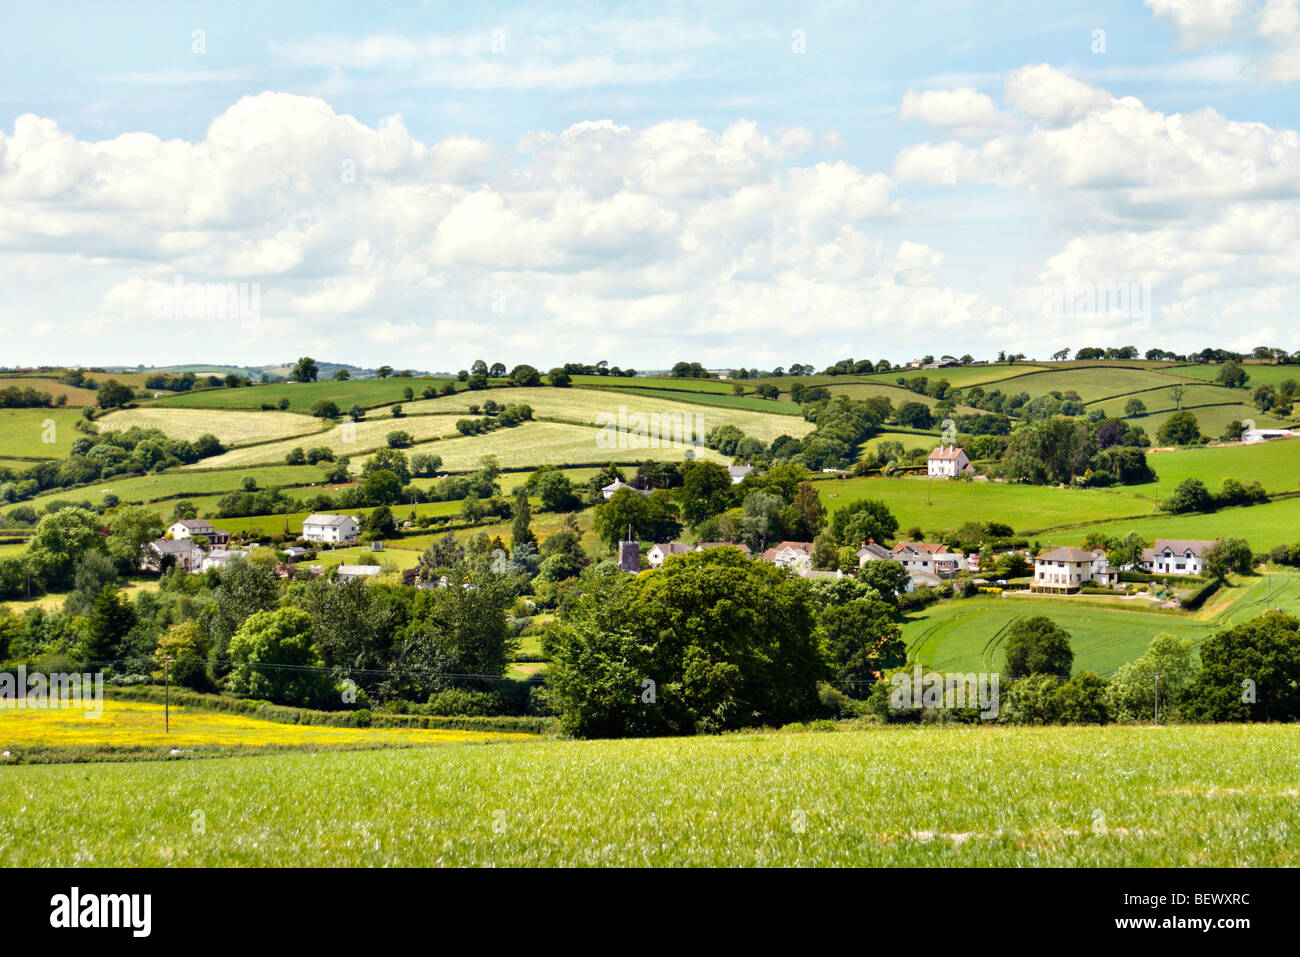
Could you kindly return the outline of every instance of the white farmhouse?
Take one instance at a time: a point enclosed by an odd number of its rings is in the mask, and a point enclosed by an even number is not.
[[[353,516],[323,513],[313,513],[303,520],[302,538],[310,541],[334,543],[353,543],[357,542],[359,527],[357,521]]]
[[[1087,550],[1063,546],[1037,556],[1034,560],[1034,575],[1031,591],[1062,593],[1077,591],[1085,584],[1092,583],[1114,585],[1118,579],[1118,573],[1110,569],[1103,549]]]
[[[790,568],[811,568],[811,556],[813,549],[813,542],[800,542],[784,541],[778,545],[768,549],[762,555],[763,560],[773,563],[779,567]]]
[[[173,540],[179,541],[199,536],[206,538],[213,545],[225,545],[229,540],[229,533],[213,526],[210,522],[200,519],[182,519],[171,524],[166,531],[167,535]]]
[[[967,471],[974,471],[967,455],[963,449],[954,445],[950,446],[939,445],[929,454],[927,462],[927,474],[931,477],[953,478]]]
[[[1199,576],[1203,569],[1203,553],[1217,542],[1208,540],[1178,540],[1156,539],[1153,548],[1144,550],[1142,554],[1142,563],[1151,574]]]
[[[656,543],[647,551],[647,558],[651,568],[660,568],[668,557],[676,555],[685,555],[692,551],[692,547],[688,543],[677,541],[665,543]]]
[[[214,568],[222,568],[234,561],[246,559],[248,554],[247,550],[233,549],[228,550],[222,549],[214,549],[203,558],[202,568],[204,572]]]

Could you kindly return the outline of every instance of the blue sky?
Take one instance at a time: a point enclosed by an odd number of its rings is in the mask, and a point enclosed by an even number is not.
[[[1021,351],[1042,356],[1064,346],[1131,344],[1187,350],[1212,344],[1297,347],[1300,157],[1296,136],[1300,47],[1295,0],[1157,0],[1095,3],[457,4],[15,3],[0,8],[0,325],[10,341],[8,363],[271,362],[306,353],[337,361],[455,370],[477,357],[545,365],[572,359],[659,368],[684,357],[722,366],[822,365],[846,355],[901,361],[923,353]],[[176,278],[207,284],[258,284],[258,316],[168,318],[157,303]],[[1114,290],[1143,288],[1151,310],[1088,308]],[[1044,307],[1061,288],[1074,308]]]

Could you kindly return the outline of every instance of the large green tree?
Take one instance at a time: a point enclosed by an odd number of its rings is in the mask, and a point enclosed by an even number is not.
[[[1300,718],[1300,619],[1280,612],[1269,613],[1212,636],[1200,645],[1202,669],[1188,687],[1186,709],[1191,716],[1212,721],[1294,721]]]
[[[1009,629],[1005,644],[1005,677],[1012,680],[1032,675],[1053,675],[1064,681],[1069,679],[1073,662],[1070,634],[1049,618],[1041,615],[1017,620]]]
[[[265,699],[279,703],[300,706],[320,706],[332,703],[333,680],[324,668],[313,638],[312,620],[306,612],[293,607],[255,613],[246,619],[230,640],[228,652],[232,668],[226,680],[226,689],[237,695]]]
[[[548,673],[548,690],[566,732],[585,737],[680,734],[757,725],[777,725],[810,717],[818,708],[816,683],[827,674],[815,633],[814,605],[808,584],[766,563],[752,561],[733,549],[717,549],[681,556],[652,575],[630,577],[598,568],[584,573],[582,592],[568,618],[549,637],[554,662]]]

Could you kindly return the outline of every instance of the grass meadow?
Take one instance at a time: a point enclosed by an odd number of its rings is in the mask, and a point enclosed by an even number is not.
[[[295,413],[146,406],[113,412],[97,420],[100,431],[124,430],[134,427],[160,429],[170,437],[193,440],[206,433],[214,434],[224,445],[238,445],[318,432],[323,424],[321,420]]]
[[[0,767],[0,816],[19,839],[0,842],[0,866],[759,866],[1284,866],[1300,864],[1300,780],[1295,765],[1300,726],[1222,726],[1141,727],[899,727],[614,741],[529,740],[483,746],[279,754],[205,760]]]
[[[75,430],[74,423],[82,417],[79,410],[67,408],[1,408],[0,413],[0,456],[22,459],[60,458],[69,454],[73,442],[82,434]]]

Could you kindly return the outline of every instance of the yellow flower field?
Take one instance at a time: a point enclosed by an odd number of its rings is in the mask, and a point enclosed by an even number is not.
[[[0,749],[61,748],[87,747],[104,748],[176,747],[183,748],[344,746],[351,745],[386,746],[435,745],[530,739],[528,734],[435,729],[355,728],[279,723],[239,714],[173,706],[170,712],[170,733],[164,733],[164,708],[163,704],[105,699],[101,717],[90,720],[80,708],[52,709],[26,709],[0,708]]]

